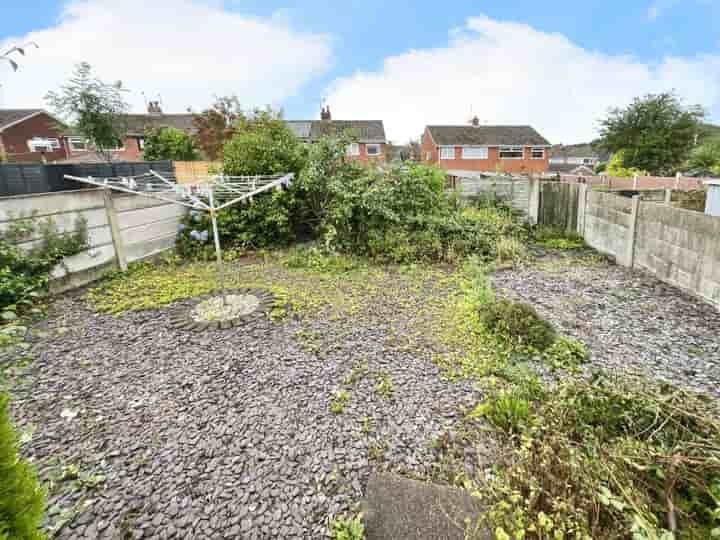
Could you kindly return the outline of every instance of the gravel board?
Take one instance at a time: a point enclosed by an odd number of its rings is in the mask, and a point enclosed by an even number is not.
[[[470,383],[444,383],[429,351],[393,349],[391,330],[380,322],[341,319],[289,320],[277,324],[265,318],[248,327],[198,333],[174,330],[168,322],[172,309],[144,311],[115,317],[90,311],[78,297],[66,296],[56,300],[44,329],[49,335],[33,345],[34,358],[27,376],[13,388],[15,417],[21,428],[36,427],[31,441],[23,446],[23,453],[36,461],[46,482],[70,463],[91,478],[104,478],[94,486],[69,480],[56,483],[50,497],[50,525],[74,508],[75,515],[58,533],[58,538],[327,538],[327,517],[343,512],[361,500],[371,470],[386,470],[413,476],[426,476],[432,459],[432,440],[458,422],[461,408],[481,399]],[[342,415],[329,412],[330,393],[344,387],[352,394]],[[379,396],[375,389],[380,371],[389,373],[396,389],[391,400]],[[371,372],[349,387],[341,382],[360,361],[367,360]],[[320,336],[321,344],[313,350],[298,335]],[[369,434],[362,430],[365,416],[369,417]],[[173,306],[190,308],[196,299]],[[383,448],[381,459],[370,448]]]
[[[634,371],[693,390],[720,396],[720,314],[716,308],[665,283],[644,272],[607,263],[598,266],[569,263],[552,270],[531,267],[501,272],[493,277],[494,286],[503,293],[531,303],[542,316],[553,322],[560,331],[584,342],[592,352],[588,367]]]

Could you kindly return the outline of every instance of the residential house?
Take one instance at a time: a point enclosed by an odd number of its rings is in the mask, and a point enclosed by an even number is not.
[[[354,140],[347,148],[347,156],[351,159],[360,161],[364,163],[384,163],[386,159],[387,140],[382,120],[332,120],[329,106],[322,109],[320,120],[287,120],[286,124],[295,134],[299,138],[305,142],[310,143],[316,142],[323,137],[339,137],[345,135]]]
[[[193,135],[197,132],[193,122],[194,114],[190,113],[168,114],[163,112],[158,102],[152,100],[148,105],[148,112],[144,114],[127,114],[124,118],[125,135],[123,141],[119,142],[117,147],[110,150],[113,161],[143,161],[143,154],[145,133],[147,129],[174,127]],[[85,143],[81,137],[68,136],[68,143],[67,162],[94,161],[100,159]]]
[[[59,160],[67,157],[67,151],[62,134],[64,127],[62,123],[43,109],[0,109],[0,152],[6,155],[9,160],[20,162],[38,162]]]
[[[595,166],[602,161],[607,161],[607,156],[603,155],[594,149],[591,144],[583,143],[585,144],[561,145],[554,145],[550,150],[550,172],[570,174],[592,174]]]
[[[449,174],[455,176],[467,173],[490,173],[501,172],[518,174],[545,173],[548,169],[548,151],[551,144],[531,126],[480,125],[476,116],[469,125],[427,125],[421,140],[422,162],[434,163],[447,170]]]

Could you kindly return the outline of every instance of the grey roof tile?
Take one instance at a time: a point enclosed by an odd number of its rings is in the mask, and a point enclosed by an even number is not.
[[[447,125],[445,126],[427,126],[435,143],[442,146],[463,145],[526,145],[549,146],[549,142],[530,126],[494,126],[482,125],[478,126],[466,125]]]

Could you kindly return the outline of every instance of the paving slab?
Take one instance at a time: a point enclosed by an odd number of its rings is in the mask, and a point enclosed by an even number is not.
[[[477,523],[482,511],[482,506],[479,500],[460,489],[413,480],[387,473],[378,473],[370,475],[364,507],[367,540],[489,540],[493,536],[485,529],[477,530]]]

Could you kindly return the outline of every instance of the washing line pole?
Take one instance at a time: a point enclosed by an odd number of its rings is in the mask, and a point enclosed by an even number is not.
[[[225,280],[223,263],[216,216],[218,210],[215,208],[213,191],[212,187],[209,191],[209,211],[212,225],[214,241],[216,252],[217,267],[222,296],[224,305],[227,305],[227,298],[225,284]]]

